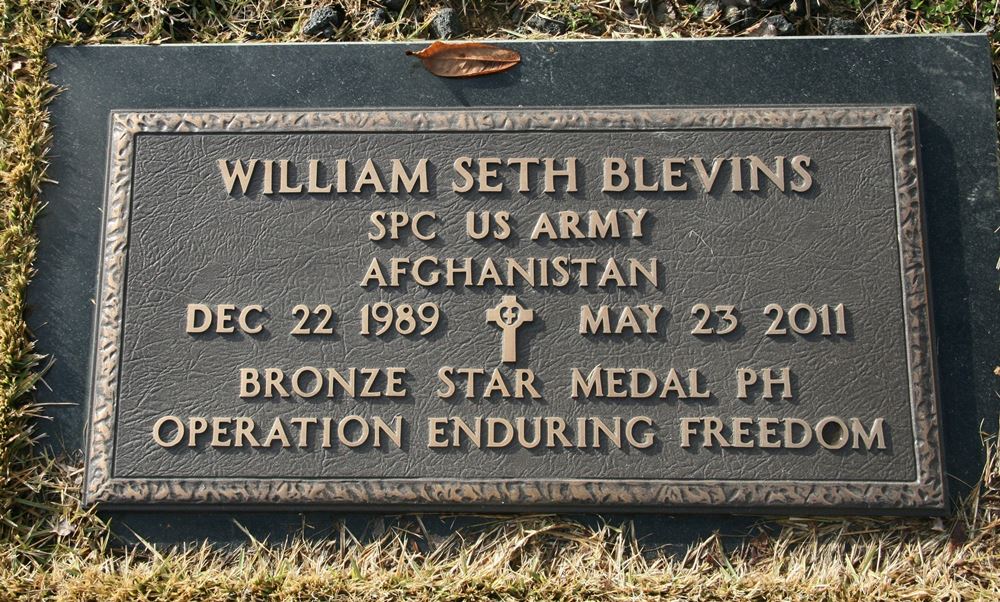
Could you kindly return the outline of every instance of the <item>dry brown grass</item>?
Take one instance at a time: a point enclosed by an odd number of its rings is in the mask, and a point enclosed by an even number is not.
[[[992,453],[982,483],[955,516],[945,520],[855,519],[787,519],[777,534],[760,533],[735,551],[723,549],[718,538],[707,539],[679,559],[644,550],[629,529],[593,528],[552,517],[509,519],[432,544],[399,529],[372,543],[358,543],[347,534],[336,540],[273,546],[255,542],[231,552],[202,546],[173,550],[109,548],[105,524],[79,507],[79,467],[39,455],[32,447],[31,422],[44,410],[29,403],[41,363],[23,320],[24,294],[37,248],[32,225],[41,208],[40,192],[49,137],[45,106],[51,93],[44,53],[52,44],[253,41],[298,41],[311,8],[321,2],[294,0],[196,1],[0,0],[0,322],[0,599],[105,600],[316,600],[334,598],[365,600],[583,600],[723,600],[1000,599],[1000,463]],[[566,24],[564,37],[671,37],[735,35],[720,18],[703,21],[692,4],[682,0],[620,0],[410,1],[399,19],[373,28],[365,17],[376,3],[345,0],[349,20],[332,37],[338,40],[427,38],[433,12],[448,4],[460,12],[470,37],[545,37],[522,24],[536,11]],[[1000,47],[997,0],[821,0],[821,8],[795,20],[798,34],[824,33],[832,17],[856,18],[871,33],[913,33],[943,31],[992,31],[995,58]]]
[[[500,520],[479,531],[458,533],[428,548],[417,523],[411,531],[397,529],[370,543],[359,543],[347,533],[327,541],[268,546],[255,541],[228,553],[206,545],[160,551],[151,546],[122,551],[64,549],[39,562],[17,556],[0,558],[0,587],[10,599],[123,600],[572,600],[992,600],[1000,595],[1000,463],[992,452],[981,488],[949,521],[860,519],[786,520],[777,536],[760,533],[735,551],[726,551],[715,536],[693,547],[681,558],[645,552],[629,528],[594,528],[548,516]]]

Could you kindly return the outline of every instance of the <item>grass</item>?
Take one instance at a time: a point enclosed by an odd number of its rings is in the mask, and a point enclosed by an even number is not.
[[[411,529],[397,529],[370,543],[359,543],[345,532],[326,541],[272,546],[256,541],[227,552],[203,544],[166,551],[149,546],[116,551],[98,547],[85,551],[66,549],[46,555],[44,562],[15,554],[0,558],[0,595],[10,599],[107,600],[567,600],[892,600],[996,600],[1000,570],[1000,473],[995,440],[990,442],[986,478],[959,513],[947,522],[932,520],[827,519],[785,520],[781,532],[774,536],[761,532],[735,551],[725,551],[716,536],[705,540],[678,558],[646,553],[628,527],[587,527],[553,517],[527,517],[486,523],[483,528],[459,533],[428,547],[417,517]]]
[[[43,205],[38,190],[44,179],[49,138],[46,105],[53,92],[46,78],[45,50],[53,44],[257,41],[303,41],[302,28],[314,3],[306,0],[198,1],[0,0],[0,357],[0,599],[107,600],[315,600],[335,597],[360,600],[653,599],[723,600],[1000,599],[1000,470],[995,439],[987,441],[988,463],[982,482],[953,517],[943,519],[785,519],[779,533],[761,532],[736,550],[724,550],[717,537],[706,539],[682,557],[669,557],[643,548],[627,527],[591,528],[552,516],[486,521],[482,528],[463,531],[442,542],[426,542],[417,523],[412,531],[398,529],[373,542],[360,543],[345,532],[330,541],[273,545],[255,541],[229,552],[203,545],[165,551],[146,546],[122,549],[109,545],[106,524],[79,505],[80,467],[73,459],[43,457],[32,446],[32,423],[45,412],[30,400],[45,360],[36,352],[23,319],[24,295],[37,249],[33,224]],[[429,37],[433,12],[446,5],[457,9],[471,38],[545,38],[523,24],[535,12],[563,23],[563,37],[674,37],[735,35],[720,18],[701,20],[699,7],[683,0],[620,0],[408,1],[398,19],[375,26],[368,17],[375,3],[344,0],[348,21],[333,33],[336,40],[391,40]],[[992,31],[995,67],[1000,71],[998,0],[822,0],[804,17],[794,19],[798,34],[824,33],[834,18],[855,19],[869,33],[919,33],[949,31]]]

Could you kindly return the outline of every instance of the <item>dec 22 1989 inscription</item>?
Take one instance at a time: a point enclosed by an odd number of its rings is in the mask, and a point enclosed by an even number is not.
[[[915,110],[909,107],[675,108],[366,111],[118,112],[112,118],[85,490],[88,502],[323,505],[443,508],[590,508],[934,511],[945,505],[923,239]]]

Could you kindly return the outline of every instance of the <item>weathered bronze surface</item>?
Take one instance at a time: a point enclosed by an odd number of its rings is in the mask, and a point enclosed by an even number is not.
[[[525,508],[554,507],[681,509],[941,509],[944,503],[914,112],[905,106],[812,108],[439,110],[400,111],[116,113],[113,118],[85,494],[88,502],[137,503],[406,505]],[[314,394],[263,395],[269,366],[291,373],[301,367],[378,370],[380,397]],[[503,258],[556,266],[561,258],[585,262],[564,287],[557,276],[512,277]],[[509,212],[512,237],[472,240],[467,212]],[[490,445],[489,420],[503,432],[520,419],[546,429],[547,443]],[[457,285],[421,284],[446,258],[471,259],[475,278],[456,270]],[[454,418],[482,419],[481,442],[453,446]],[[393,284],[392,259],[438,258]],[[218,312],[231,308],[232,321],[201,332],[205,314],[191,313],[193,304]],[[794,427],[801,433],[820,425],[804,448],[768,430]],[[392,158],[411,176],[427,158],[427,193],[416,180],[396,179]],[[256,158],[262,165],[244,190],[231,170]],[[482,371],[469,399],[457,376],[461,366]],[[299,421],[300,431],[269,435],[273,418]],[[255,417],[254,437],[233,438],[241,417]],[[583,378],[602,379],[605,395],[581,394]],[[489,257],[501,267],[495,279],[482,269]],[[443,398],[445,366],[457,389]],[[619,426],[618,443],[597,425]],[[615,169],[631,178],[618,193]],[[643,395],[655,378],[662,389]],[[376,334],[389,311],[386,334]]]

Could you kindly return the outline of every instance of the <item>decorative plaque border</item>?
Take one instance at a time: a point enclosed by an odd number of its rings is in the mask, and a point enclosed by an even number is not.
[[[237,505],[317,505],[442,508],[587,509],[622,507],[650,510],[730,509],[767,511],[801,509],[813,512],[845,510],[940,512],[946,508],[925,246],[915,108],[907,106],[836,106],[826,107],[491,109],[295,111],[119,112],[111,113],[110,152],[97,306],[84,493],[85,503]],[[551,479],[260,479],[116,478],[111,474],[119,377],[125,279],[135,137],[140,133],[369,132],[427,132],[712,129],[873,129],[889,130],[894,161],[906,349],[910,375],[916,479],[908,482],[851,481],[621,480]]]

